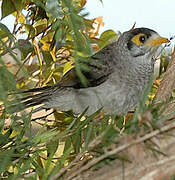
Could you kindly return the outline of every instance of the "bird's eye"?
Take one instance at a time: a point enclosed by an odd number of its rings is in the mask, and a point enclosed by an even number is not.
[[[141,33],[138,34],[132,37],[131,41],[136,45],[138,46],[142,46],[145,42],[147,40],[147,36],[145,34]]]
[[[140,36],[139,39],[140,42],[143,43],[145,42],[146,38],[145,36]]]

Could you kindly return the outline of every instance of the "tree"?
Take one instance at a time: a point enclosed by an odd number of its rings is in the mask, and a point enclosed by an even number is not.
[[[84,65],[83,61],[89,61],[89,57],[95,52],[116,39],[117,35],[112,29],[105,32],[98,38],[98,32],[100,27],[103,23],[101,17],[94,19],[88,19],[84,7],[86,0],[21,0],[2,0],[2,19],[11,14],[16,18],[13,31],[11,33],[4,24],[0,23],[0,45],[1,49],[0,68],[0,101],[2,102],[0,116],[0,177],[12,179],[24,178],[37,179],[88,179],[94,174],[96,179],[101,178],[105,178],[108,174],[107,165],[115,164],[110,170],[111,173],[118,166],[124,169],[124,165],[126,165],[126,171],[129,163],[138,155],[125,150],[129,148],[135,152],[147,151],[151,150],[154,154],[158,155],[163,154],[159,148],[154,144],[154,137],[163,132],[168,131],[174,128],[175,124],[171,122],[162,128],[162,124],[169,122],[170,117],[164,114],[164,109],[168,111],[169,105],[167,104],[153,106],[152,99],[147,97],[150,91],[154,92],[157,88],[149,86],[144,95],[143,99],[135,113],[125,125],[123,125],[125,117],[121,116],[117,117],[101,114],[100,110],[89,116],[84,116],[86,109],[82,114],[77,117],[71,112],[64,113],[53,111],[46,112],[38,117],[34,117],[34,110],[13,113],[9,106],[15,102],[17,105],[22,95],[13,93],[20,89],[24,89],[32,87],[41,87],[47,85],[52,85],[58,81],[65,73],[75,66],[78,75],[85,86],[87,84],[87,80],[83,74],[84,71],[88,71],[88,67]],[[117,174],[111,175],[111,177],[122,177],[122,173],[116,170]],[[40,126],[39,130],[34,133],[33,129],[38,123]],[[5,62],[7,55],[14,61],[9,63]],[[157,102],[159,99],[160,89],[157,93]],[[102,170],[106,173],[97,174]],[[174,88],[172,84],[170,95]],[[98,28],[93,28],[95,23]],[[162,56],[162,59],[170,57]],[[160,113],[160,107],[164,107]],[[137,160],[143,161],[142,157]],[[159,122],[164,118],[163,123]],[[144,105],[146,100],[148,105]],[[171,57],[173,62],[174,56]],[[136,172],[135,168],[132,172]]]

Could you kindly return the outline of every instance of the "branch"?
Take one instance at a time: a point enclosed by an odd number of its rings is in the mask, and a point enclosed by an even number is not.
[[[133,140],[129,143],[123,145],[119,147],[107,152],[103,155],[97,158],[95,158],[90,161],[85,165],[79,169],[75,172],[69,175],[71,176],[67,177],[67,180],[71,180],[74,177],[80,174],[84,171],[88,169],[99,162],[108,157],[118,153],[125,150],[134,145],[138,144],[154,137],[159,134],[167,131],[171,129],[175,128],[175,122],[172,123],[167,125],[162,127],[162,128],[156,130],[151,132],[152,133],[147,134],[142,137],[140,137],[135,140]],[[67,168],[63,170],[65,171],[57,173],[53,178],[50,179],[54,180],[64,173]]]
[[[160,103],[165,102],[169,100],[172,94],[173,90],[174,88],[175,90],[175,77],[174,79],[175,75],[175,46],[172,54],[171,59],[167,68],[167,70],[159,87],[158,88],[154,101],[156,103]]]
[[[74,160],[69,163],[69,165],[63,168],[56,174],[51,178],[51,180],[55,180],[57,179],[65,173],[71,166],[77,162],[79,162],[81,157],[86,153],[86,152],[91,150],[99,144],[101,143],[101,139],[104,135],[105,134],[104,132],[102,133],[93,140],[89,145],[87,150],[79,153]],[[69,177],[68,178],[69,180]]]

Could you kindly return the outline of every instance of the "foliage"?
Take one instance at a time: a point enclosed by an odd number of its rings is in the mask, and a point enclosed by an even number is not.
[[[142,129],[149,131],[150,127],[157,128],[159,122],[162,118],[161,114],[158,115],[158,108],[151,105],[152,98],[147,99],[147,96],[150,91],[151,84],[145,93],[142,101],[135,114],[127,124],[123,126],[124,116],[116,117],[103,114],[100,110],[89,116],[84,116],[86,109],[80,116],[74,116],[72,112],[47,112],[41,117],[34,117],[34,110],[26,111],[19,113],[11,113],[8,107],[9,103],[7,98],[10,93],[19,89],[23,89],[37,86],[52,85],[59,81],[65,73],[75,66],[77,73],[85,86],[88,80],[82,74],[89,69],[81,62],[90,60],[90,56],[95,52],[117,38],[117,34],[111,30],[106,31],[98,38],[99,27],[103,25],[101,17],[94,19],[88,19],[87,14],[84,10],[86,0],[21,0],[15,0],[2,0],[2,18],[12,14],[16,18],[13,31],[11,33],[4,24],[0,23],[0,100],[1,104],[0,119],[0,178],[15,179],[23,178],[28,179],[62,179],[60,178],[71,179],[76,169],[78,171],[80,165],[87,164],[94,158],[98,158],[108,152],[112,151],[119,143],[119,138],[122,133],[137,133]],[[98,169],[104,165],[109,163],[115,159],[119,159],[124,162],[130,159],[120,154],[113,154],[98,161],[90,166],[94,169]],[[155,121],[144,123],[140,128],[140,118],[145,111],[150,111]],[[11,93],[9,98],[18,101],[20,95]],[[40,127],[37,133],[33,133],[33,124],[39,124]],[[4,60],[6,56],[13,60],[8,63]],[[16,54],[16,48],[21,54],[20,58]],[[143,103],[148,100],[148,107]],[[167,66],[162,65],[161,71]],[[98,28],[93,28],[95,24]],[[25,40],[20,38],[25,36]]]

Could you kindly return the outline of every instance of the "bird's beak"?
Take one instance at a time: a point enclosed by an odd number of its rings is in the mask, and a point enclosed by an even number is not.
[[[171,41],[167,40],[169,39],[159,36],[156,38],[151,40],[146,43],[147,46],[157,47],[164,43],[167,43]]]

